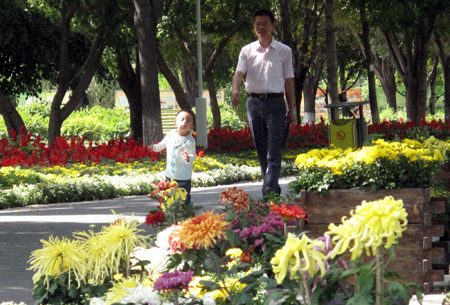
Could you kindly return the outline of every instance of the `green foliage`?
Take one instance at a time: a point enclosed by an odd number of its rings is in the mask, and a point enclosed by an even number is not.
[[[33,204],[45,204],[59,202],[73,202],[89,200],[98,200],[115,198],[120,196],[137,195],[146,195],[152,192],[155,188],[154,182],[161,182],[165,165],[165,160],[158,162],[137,162],[127,165],[114,162],[105,162],[95,165],[72,165],[65,167],[53,167],[49,168],[41,167],[25,169],[6,167],[0,169],[0,209],[25,206]],[[200,159],[207,158],[211,161],[202,163],[201,170],[193,173],[192,187],[214,186],[242,181],[255,181],[261,178],[259,165],[253,162],[252,166],[242,165],[253,160],[252,154],[234,153],[236,154],[210,154]],[[299,172],[293,161],[284,161],[282,165],[282,176],[292,176],[294,172]],[[223,164],[219,168],[216,164]]]

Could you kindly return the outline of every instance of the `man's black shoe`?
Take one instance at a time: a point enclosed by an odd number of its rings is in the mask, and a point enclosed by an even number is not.
[[[273,196],[279,196],[281,192],[281,190],[278,192],[271,187],[266,187],[263,191],[262,193],[264,197]]]

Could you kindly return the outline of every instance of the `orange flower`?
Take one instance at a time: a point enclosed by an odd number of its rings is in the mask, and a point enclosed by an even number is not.
[[[178,231],[178,237],[180,242],[188,248],[197,248],[201,247],[205,248],[212,247],[214,242],[221,237],[225,236],[225,232],[228,228],[229,222],[224,221],[224,215],[212,213],[210,210],[195,217],[189,219],[182,223],[180,229]]]
[[[305,219],[306,221],[306,211],[302,208],[296,205],[288,204],[283,204],[277,205],[273,203],[272,204],[271,209],[273,213],[275,213],[281,216],[284,222],[285,221],[289,221],[295,218],[298,219]]]
[[[228,188],[220,193],[221,199],[219,200],[219,204],[222,204],[226,206],[229,204],[237,210],[248,210],[249,208],[249,194],[244,191],[245,190],[238,189],[235,187],[231,188]]]

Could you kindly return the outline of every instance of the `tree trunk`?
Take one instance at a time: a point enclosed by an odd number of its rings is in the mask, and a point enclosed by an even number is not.
[[[314,124],[316,119],[315,113],[316,101],[316,96],[321,74],[323,70],[323,65],[319,62],[312,73],[310,73],[310,76],[305,78],[303,89],[304,103],[304,116],[303,121],[307,124]],[[312,68],[309,70],[313,70]]]
[[[382,59],[376,56],[376,61],[377,63],[375,67],[375,73],[377,77],[380,81],[382,85],[383,91],[385,95],[387,100],[387,104],[389,108],[393,109],[394,112],[397,111],[396,88],[396,83],[394,71],[391,65],[391,56]]]
[[[3,116],[8,133],[11,138],[11,131],[14,130],[19,137],[20,135],[22,126],[26,126],[22,118],[13,104],[0,89],[0,114]]]
[[[304,83],[303,93],[304,109],[303,123],[311,125],[315,123],[315,112],[316,100],[317,86],[314,90],[314,86],[310,83],[312,83],[311,79],[307,78]]]
[[[137,76],[139,73],[139,65],[138,63],[135,72],[126,54],[118,53],[116,57],[116,61],[118,65],[119,74],[118,77],[119,86],[124,92],[128,101],[130,113],[130,138],[137,140],[142,140],[143,135],[142,120],[142,104],[141,95],[140,80]],[[138,55],[136,52],[136,62],[139,63]]]
[[[230,40],[244,23],[245,22],[241,22],[233,27],[219,42],[212,53],[207,62],[204,68],[204,74],[208,89],[210,98],[210,105],[213,118],[213,128],[217,129],[221,128],[221,115],[220,110],[217,99],[217,92],[214,80],[213,70],[218,59],[220,55]]]
[[[183,63],[182,66],[182,78],[185,90],[186,98],[191,107],[195,106],[195,102],[197,97],[199,96],[197,82],[197,68],[195,64],[189,63]]]
[[[434,33],[435,40],[434,41],[437,48],[437,52],[441,65],[443,71],[444,79],[444,98],[445,118],[445,122],[450,122],[450,55],[446,50],[440,34],[437,30]]]
[[[401,47],[398,42],[396,35],[388,30],[383,30],[383,34],[386,40],[388,46],[389,52],[393,59],[396,66],[397,70],[405,85],[406,95],[407,120],[413,122],[420,123],[421,118],[425,116],[426,112],[427,92],[427,65],[428,49],[431,38],[431,34],[433,29],[433,25],[429,25],[426,29],[423,19],[422,21],[424,29],[421,36],[416,35],[414,41],[408,41],[405,46]]]
[[[68,102],[61,108],[60,117],[61,124],[76,108],[79,102],[82,98],[89,86],[93,78],[101,63],[101,58],[104,50],[106,46],[105,40],[105,36],[106,32],[105,28],[100,28],[92,45],[90,52],[78,74],[75,78],[76,85],[72,92],[72,94],[69,98]]]
[[[139,49],[139,61],[141,72],[140,77],[142,101],[143,131],[143,145],[147,146],[163,138],[160,97],[158,79],[157,52],[157,23],[159,14],[162,8],[162,4],[160,0],[134,0],[136,12],[135,17],[135,23],[137,34]]]
[[[68,1],[63,1],[61,9],[61,34],[60,51],[59,74],[58,87],[51,104],[48,132],[49,136],[49,146],[53,145],[54,140],[56,140],[56,137],[60,136],[60,132],[62,123],[60,115],[62,102],[69,87],[69,81],[68,58],[69,47],[68,43],[69,39],[70,25],[71,20],[79,6],[80,0],[76,0],[69,5]]]
[[[436,56],[433,59],[433,65],[432,69],[429,74],[428,78],[428,82],[430,93],[428,101],[429,113],[433,115],[436,113],[436,87],[437,75],[438,61],[438,57],[437,59]]]
[[[209,92],[210,101],[210,105],[212,113],[213,119],[213,129],[220,129],[221,127],[221,122],[220,109],[218,104],[217,95],[217,91],[215,85],[213,76],[208,72],[205,71],[205,78],[207,83],[207,87]]]
[[[178,79],[172,72],[166,62],[164,58],[159,49],[157,49],[157,60],[158,66],[160,71],[168,82],[172,89],[174,93],[177,102],[180,108],[184,110],[191,110],[191,106],[188,101],[185,93],[181,84]]]
[[[450,122],[450,67],[448,64],[443,68],[444,72],[444,90],[445,90],[444,94],[445,98],[444,102],[445,108],[445,122]],[[450,62],[450,58],[447,58],[447,63],[449,63]]]
[[[363,43],[366,62],[366,66],[368,77],[369,101],[371,111],[372,123],[377,124],[380,122],[378,104],[377,102],[376,85],[373,64],[372,52],[370,42],[370,31],[369,24],[367,19],[366,10],[366,4],[367,0],[360,0],[360,16],[362,28],[362,39]]]
[[[333,0],[325,0],[325,30],[326,46],[327,78],[328,86],[327,91],[328,99],[329,103],[334,104],[339,103],[338,80],[337,52],[335,34],[335,6],[334,7],[335,1]],[[338,111],[331,111],[331,120],[338,118]]]

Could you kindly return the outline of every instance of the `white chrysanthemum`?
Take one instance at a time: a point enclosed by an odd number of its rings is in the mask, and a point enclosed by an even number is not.
[[[134,251],[130,260],[130,261],[133,266],[143,261],[148,261],[149,263],[144,268],[151,274],[156,274],[161,273],[162,268],[164,267],[167,260],[171,254],[170,252],[165,250],[158,247],[153,247],[148,249],[141,247],[137,247]],[[134,267],[137,268],[139,267]]]
[[[106,302],[103,298],[95,297],[90,300],[90,305],[106,305]]]
[[[160,305],[161,301],[158,293],[152,288],[147,286],[143,286],[139,283],[137,287],[133,288],[126,288],[124,289],[130,293],[121,299],[121,303],[129,304],[128,303],[139,305],[144,304]]]
[[[205,293],[202,299],[203,303],[203,305],[216,305],[216,303],[214,298],[214,294],[212,293]]]

